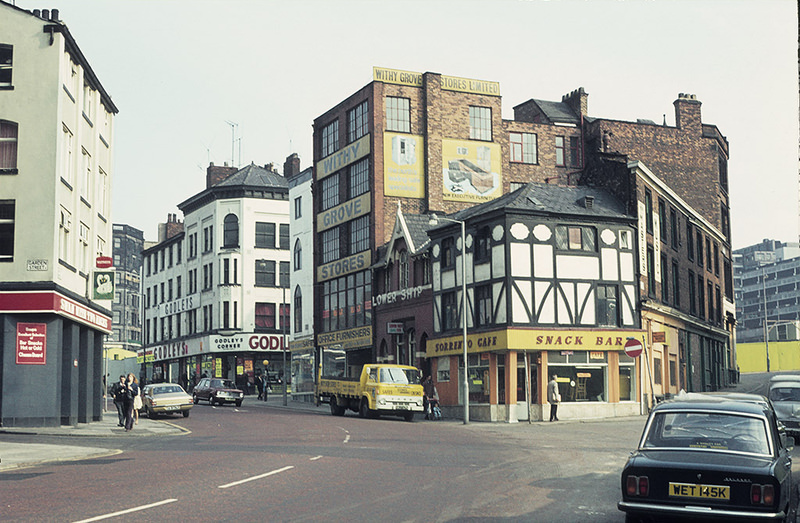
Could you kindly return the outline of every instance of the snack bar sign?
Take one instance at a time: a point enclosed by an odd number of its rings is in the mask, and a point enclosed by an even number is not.
[[[33,365],[46,365],[46,324],[42,323],[18,323],[16,337],[16,364],[20,365],[24,364]]]

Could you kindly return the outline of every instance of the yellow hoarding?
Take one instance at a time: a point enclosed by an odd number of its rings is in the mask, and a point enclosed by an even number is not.
[[[328,156],[317,162],[315,172],[316,179],[320,180],[366,156],[370,153],[370,135],[368,134],[350,144],[349,144],[342,149]]]
[[[483,202],[492,200],[502,195],[502,170],[500,145],[492,142],[443,139],[442,144],[443,172],[443,199],[454,201]]]
[[[325,211],[319,214],[317,224],[317,231],[320,232],[324,231],[369,213],[371,209],[371,193],[366,193]]]
[[[372,326],[364,326],[357,328],[346,330],[323,333],[317,334],[317,345],[324,347],[339,346],[336,348],[348,349],[365,346],[372,344]]]
[[[447,76],[442,75],[442,89],[447,90],[494,96],[500,96],[500,91],[499,82],[495,82]]]
[[[371,251],[367,250],[352,255],[348,257],[316,267],[318,272],[317,277],[318,282],[326,281],[337,277],[367,269],[371,264]]]
[[[424,168],[424,136],[385,132],[384,137],[384,195],[389,196],[412,198],[425,198]]]

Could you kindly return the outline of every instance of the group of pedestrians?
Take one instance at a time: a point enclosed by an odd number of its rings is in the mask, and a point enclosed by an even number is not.
[[[118,382],[113,385],[110,392],[117,410],[118,416],[118,426],[124,427],[126,432],[133,429],[134,424],[138,424],[139,409],[142,407],[141,392],[136,376],[131,372],[126,376],[121,374]]]

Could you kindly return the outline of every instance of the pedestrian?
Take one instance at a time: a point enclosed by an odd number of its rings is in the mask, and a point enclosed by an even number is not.
[[[557,412],[558,405],[561,401],[561,397],[557,380],[557,375],[553,373],[552,378],[547,387],[547,398],[550,405],[550,422],[558,421]]]
[[[425,419],[436,419],[434,407],[438,407],[438,392],[432,380],[432,375],[427,375],[423,380],[422,384],[423,388],[423,404],[425,415]]]
[[[124,427],[126,415],[125,406],[126,392],[125,375],[120,375],[119,381],[112,385],[110,392],[111,395],[118,414],[118,427]]]
[[[139,388],[136,382],[136,378],[133,373],[129,373],[125,382],[125,410],[126,414],[125,423],[125,428],[126,432],[132,430],[134,422],[133,412],[134,408],[134,399],[139,393]]]
[[[255,379],[255,383],[258,394],[258,400],[262,400],[263,398],[263,379],[261,374],[260,372],[256,374]]]
[[[135,420],[134,424],[138,424],[139,412],[143,405],[142,404],[141,392],[142,388],[139,385],[138,379],[134,376],[133,380],[136,385],[139,392],[133,399],[133,413]]]

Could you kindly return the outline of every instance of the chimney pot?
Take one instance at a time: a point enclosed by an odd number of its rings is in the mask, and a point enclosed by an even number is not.
[[[34,9],[33,11],[33,15],[37,17],[41,17],[41,10],[37,9]]]
[[[51,20],[54,21],[58,21],[59,19],[59,10],[57,9],[52,9],[51,12]]]
[[[43,9],[42,12],[42,18],[46,19],[46,20],[50,18],[50,13],[49,9]]]

